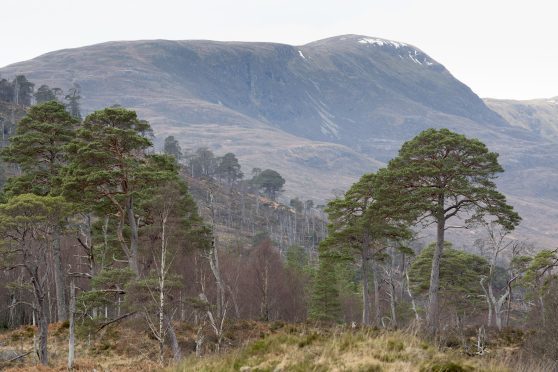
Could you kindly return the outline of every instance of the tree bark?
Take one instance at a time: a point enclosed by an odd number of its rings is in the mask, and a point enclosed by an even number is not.
[[[414,312],[416,321],[420,321],[421,319],[419,314],[418,313],[416,305],[413,294],[412,293],[410,287],[410,282],[407,269],[406,271],[405,269],[406,285],[407,291],[409,296],[411,300],[412,308]]]
[[[48,351],[47,347],[48,327],[48,316],[47,318],[48,311],[43,288],[39,282],[38,269],[34,267],[32,278],[35,299],[37,306],[36,308],[38,329],[39,331],[38,349],[37,351],[40,363],[44,365],[48,365]]]
[[[224,311],[224,304],[225,290],[220,271],[219,260],[218,253],[216,245],[215,238],[213,238],[211,251],[209,253],[209,258],[210,268],[215,279],[217,290],[217,302],[216,307],[217,313],[219,318],[221,318]]]
[[[268,291],[269,287],[269,269],[266,261],[264,268],[263,277],[263,283],[261,283],[261,291],[262,297],[260,307],[260,316],[261,320],[266,321],[270,320],[269,312],[270,314],[269,305],[269,295]]]
[[[502,330],[503,321],[502,323],[503,308],[508,296],[509,296],[509,292],[507,290],[506,293],[503,295],[495,302],[494,307],[494,312],[496,324],[498,330]]]
[[[398,326],[396,310],[396,291],[393,276],[393,270],[392,272],[391,270],[389,279],[390,293],[390,302],[391,316],[392,320],[391,325],[393,328],[397,328]]]
[[[164,316],[165,298],[165,289],[166,269],[167,271],[166,262],[166,215],[162,220],[161,248],[161,255],[159,267],[159,315],[159,329],[158,333],[159,339],[159,360],[162,366],[164,363],[164,347],[165,333],[166,333],[164,321],[165,315]]]
[[[364,246],[362,253],[362,269],[363,291],[362,295],[363,297],[363,303],[362,324],[365,325],[370,325],[370,303],[369,298],[368,267],[368,246]]]
[[[371,261],[371,268],[373,276],[374,298],[374,304],[375,316],[374,325],[378,327],[381,325],[381,311],[380,294],[379,271],[376,264],[375,260],[372,256]]]
[[[439,206],[442,212],[442,213],[437,216],[437,238],[435,250],[433,256],[429,292],[429,301],[427,315],[427,325],[432,335],[436,333],[438,329],[439,317],[438,301],[439,283],[440,264],[444,246],[445,228],[445,217],[443,213],[444,207],[444,200],[443,196],[440,196],[439,201]]]
[[[543,295],[539,295],[539,300],[541,316],[541,322],[543,327],[545,327],[546,323],[546,318],[545,314],[544,301]]]
[[[75,290],[75,286],[73,281],[71,281],[70,286],[70,294],[69,317],[69,330],[68,353],[68,369],[72,370],[74,366],[75,350],[75,315],[76,309]]]
[[[173,353],[173,358],[175,361],[179,361],[182,357],[180,348],[174,327],[171,320],[166,315],[165,320],[167,324],[167,330],[169,339]]]
[[[487,278],[483,276],[482,278],[481,276],[480,282],[481,288],[482,288],[485,295],[488,308],[487,325],[487,327],[490,327],[492,323],[492,317],[493,319],[492,312],[492,300],[490,295],[484,285],[484,280]]]
[[[64,274],[61,255],[61,242],[60,231],[57,226],[54,230],[54,237],[52,247],[53,251],[54,269],[54,276],[56,293],[57,315],[57,320],[60,322],[66,321],[68,318],[66,303],[65,288],[64,281]]]
[[[217,288],[217,313],[219,318],[223,317],[225,310],[225,286],[222,279],[220,270],[218,250],[217,249],[217,240],[215,234],[215,214],[213,194],[210,191],[209,196],[209,206],[211,211],[212,229],[212,236],[211,249],[208,256],[210,267],[215,279]]]
[[[511,302],[513,294],[512,291],[511,283],[509,281],[508,283],[508,289],[509,295],[507,299],[506,321],[506,327],[509,326],[510,313],[511,309]]]
[[[128,221],[130,228],[130,250],[129,248],[130,257],[128,257],[129,261],[129,267],[135,274],[139,279],[139,272],[138,249],[138,228],[137,223],[135,217],[133,203],[133,199],[131,196],[126,207],[126,212],[128,216]]]
[[[11,299],[11,303],[9,307],[9,317],[8,324],[9,328],[15,328],[16,324],[15,315],[16,317],[16,312],[17,300],[15,291],[10,295]]]

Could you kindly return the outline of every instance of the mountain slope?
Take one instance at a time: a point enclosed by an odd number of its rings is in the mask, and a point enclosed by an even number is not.
[[[269,43],[240,43],[205,41],[159,41],[113,42],[81,48],[58,51],[2,69],[3,74],[11,75],[25,71],[32,79],[52,85],[67,85],[75,81],[79,82],[87,99],[85,106],[90,109],[116,102],[125,106],[150,108],[165,112],[165,118],[187,123],[234,120],[236,112],[305,138],[353,144],[355,135],[369,137],[372,132],[377,136],[397,139],[411,131],[442,122],[458,123],[463,118],[483,124],[504,124],[503,119],[489,109],[469,88],[452,77],[446,69],[417,48],[401,43],[355,35],[347,35],[314,42],[300,47]]]
[[[538,239],[541,231],[547,243],[558,242],[558,234],[554,229],[558,216],[548,218],[537,211],[546,209],[558,200],[557,179],[558,146],[545,131],[534,130],[528,125],[519,125],[523,118],[513,121],[506,110],[492,110],[468,87],[454,78],[445,67],[417,48],[407,44],[359,35],[344,35],[297,46],[272,43],[155,40],[151,41],[113,42],[53,52],[0,69],[1,75],[8,76],[23,73],[33,81],[63,88],[78,82],[82,88],[83,108],[87,112],[117,103],[135,109],[152,124],[158,137],[173,134],[187,147],[209,146],[219,153],[230,151],[236,152],[245,167],[270,167],[278,170],[287,177],[286,195],[324,200],[332,196],[332,189],[345,188],[364,172],[373,171],[395,155],[402,142],[428,127],[445,127],[484,140],[491,149],[500,153],[506,173],[499,182],[521,213],[534,217],[525,222],[525,231]]]
[[[547,99],[538,99],[525,101],[509,100],[486,99],[484,100],[488,107],[499,114],[504,118],[513,126],[520,127],[535,133],[553,142],[558,142],[558,97]]]

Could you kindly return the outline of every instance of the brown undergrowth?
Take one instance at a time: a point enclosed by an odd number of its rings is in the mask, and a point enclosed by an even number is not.
[[[195,341],[196,329],[187,323],[176,323],[175,328],[184,357],[183,361],[176,365],[172,363],[170,347],[166,355],[166,371],[392,371],[442,372],[479,371],[542,371],[545,367],[536,363],[518,364],[513,357],[516,350],[512,346],[499,345],[483,356],[468,355],[461,349],[433,345],[420,338],[412,330],[394,331],[305,324],[291,324],[279,322],[236,321],[228,325],[221,353],[216,354],[214,340],[208,338],[204,344],[202,357],[195,357]],[[84,324],[78,326],[76,334],[76,358],[75,369],[82,371],[149,371],[160,370],[164,367],[157,363],[158,350],[157,343],[137,318],[110,325],[97,332],[98,325]],[[56,323],[49,326],[49,367],[39,366],[36,356],[32,353],[16,361],[4,361],[33,350],[34,327],[26,326],[0,334],[0,354],[3,360],[0,369],[11,371],[66,371],[68,323]]]

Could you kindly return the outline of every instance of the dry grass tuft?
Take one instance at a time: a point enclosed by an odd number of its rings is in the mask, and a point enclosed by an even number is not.
[[[458,350],[441,349],[423,340],[411,329],[404,331],[385,331],[368,328],[356,329],[341,327],[314,326],[276,322],[237,321],[228,325],[225,348],[229,350],[216,355],[210,342],[206,342],[204,350],[205,356],[197,359],[193,354],[195,332],[189,324],[176,323],[176,330],[185,358],[179,365],[167,368],[168,372],[205,371],[410,371],[422,372],[501,371],[535,372],[552,370],[552,367],[536,360],[518,358],[515,353],[502,346],[483,356],[470,357]],[[96,327],[80,326],[77,331],[76,354],[76,371],[153,371],[162,369],[157,362],[157,344],[141,325],[131,321],[115,326],[110,326],[95,334]],[[18,362],[0,364],[0,369],[10,371],[66,371],[68,327],[65,323],[49,325],[49,353],[50,363],[48,367],[39,366],[36,358],[32,353]],[[5,356],[22,354],[33,349],[34,327],[26,326],[0,334],[0,355]],[[170,350],[167,350],[166,360],[171,361]]]
[[[511,371],[505,364],[491,359],[467,357],[455,351],[442,351],[424,342],[410,332],[398,331],[376,331],[369,329],[358,330],[336,329],[329,330],[308,328],[296,333],[277,333],[252,342],[240,349],[229,353],[201,358],[190,357],[172,371],[292,371],[441,371],[449,372],[472,371]]]

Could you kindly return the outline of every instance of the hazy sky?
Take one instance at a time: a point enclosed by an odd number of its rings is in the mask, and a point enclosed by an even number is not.
[[[201,39],[281,42],[300,45],[314,40],[342,34],[362,34],[401,41],[415,45],[444,65],[456,76],[482,97],[526,99],[558,96],[558,3],[554,0],[278,0],[196,0],[0,0],[2,35],[0,39],[0,66],[31,58],[49,51],[113,40],[155,39]]]

